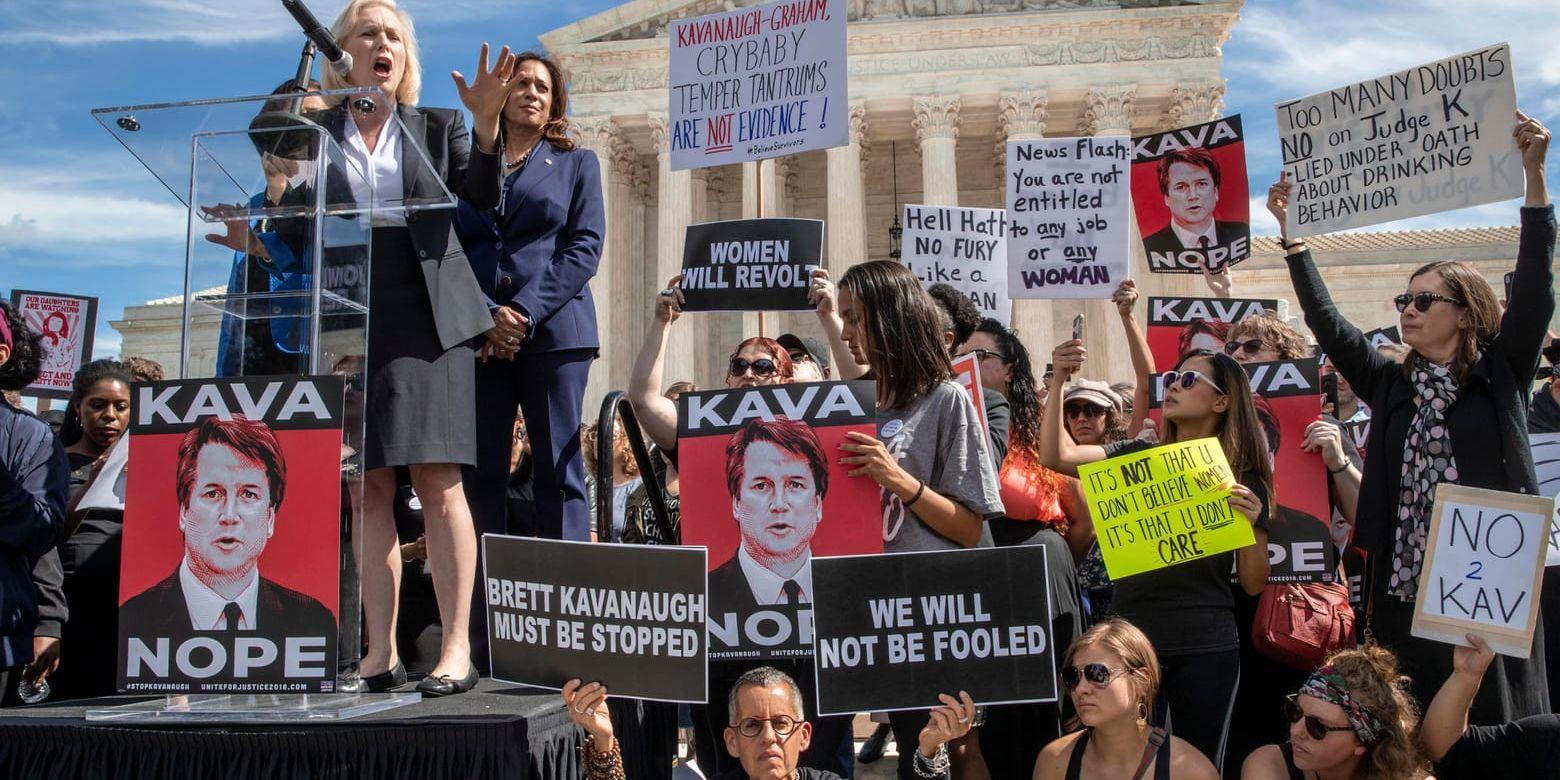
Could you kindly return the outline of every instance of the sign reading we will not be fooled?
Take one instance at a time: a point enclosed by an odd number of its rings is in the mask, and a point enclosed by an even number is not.
[[[849,126],[847,95],[846,40],[847,10],[845,0],[781,0],[772,3],[671,22],[668,91],[669,106],[668,133],[672,171],[738,163],[847,145]]]
[[[1411,636],[1466,646],[1465,634],[1474,633],[1484,638],[1493,650],[1504,655],[1527,658],[1531,652],[1537,622],[1546,546],[1553,512],[1553,500],[1539,496],[1501,492],[1443,483],[1437,485],[1424,561],[1419,575]]]
[[[799,311],[813,308],[808,299],[811,272],[821,265],[824,224],[820,219],[770,218],[713,222],[691,225],[686,228],[681,284],[685,311]]]
[[[1009,296],[1014,299],[1064,299],[1109,298],[1119,282],[1129,274],[1129,164],[1132,149],[1127,138],[1091,137],[1018,140],[1008,142],[1004,185],[1008,227]]]
[[[573,542],[486,534],[481,538],[486,578],[483,587],[489,630],[491,667],[495,679],[558,690],[571,678],[604,683],[612,695],[672,702],[703,702],[707,700],[707,662],[705,570],[706,552],[703,548]]]
[[[823,715],[936,707],[939,694],[967,691],[978,704],[1054,701],[1057,695],[1046,566],[1063,562],[1047,562],[1043,546],[1009,547],[820,558],[813,560],[813,581],[823,597],[815,605],[818,710]]]
[[[1516,102],[1509,45],[1498,44],[1275,106],[1283,167],[1294,187],[1289,207],[1287,233],[1291,237],[1313,236],[1522,196],[1525,180],[1512,132]]]
[[[968,296],[985,317],[994,318],[1005,325],[1009,323],[1012,309],[1008,291],[1008,267],[1004,211],[1000,209],[968,208],[906,204],[904,212],[903,262],[928,288],[937,283],[946,283]]]
[[[1108,572],[1113,580],[1253,545],[1256,540],[1251,525],[1229,506],[1230,486],[1235,480],[1217,439],[1207,438],[1138,451],[1078,467],[1079,475]]]

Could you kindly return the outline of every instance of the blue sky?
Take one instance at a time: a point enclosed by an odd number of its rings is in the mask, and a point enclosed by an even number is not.
[[[68,291],[101,296],[98,356],[117,355],[120,339],[106,324],[129,306],[181,290],[185,230],[182,207],[89,117],[91,108],[266,92],[293,71],[301,41],[294,23],[274,0],[5,0],[0,12],[0,147],[8,151],[0,160],[0,291],[16,288]],[[1553,0],[1250,0],[1225,50],[1226,112],[1244,115],[1253,194],[1262,193],[1279,171],[1272,104],[1488,44],[1508,40],[1514,49],[1519,104],[1554,125],[1560,125],[1560,31]],[[425,71],[424,105],[458,106],[448,70],[469,71],[481,40],[528,48],[541,33],[615,5],[616,0],[403,0],[417,21]],[[1386,229],[1516,224],[1515,204],[1496,204],[1378,227]],[[313,0],[311,7],[327,24],[343,3],[339,0]],[[1254,230],[1271,234],[1275,226],[1254,201]]]

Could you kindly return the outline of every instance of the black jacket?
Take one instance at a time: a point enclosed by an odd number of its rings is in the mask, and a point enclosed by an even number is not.
[[[1478,442],[1453,442],[1453,451],[1498,455],[1505,482],[1494,489],[1532,494],[1539,492],[1527,436],[1528,389],[1538,365],[1543,338],[1555,309],[1553,264],[1556,235],[1554,208],[1521,208],[1521,235],[1509,306],[1494,337],[1470,371],[1488,377],[1498,430],[1490,432],[1488,450]],[[1413,402],[1413,389],[1400,364],[1375,352],[1361,331],[1345,319],[1335,307],[1308,251],[1287,257],[1291,278],[1307,323],[1325,353],[1361,398],[1366,398],[1373,412],[1357,515],[1356,544],[1373,555],[1388,553],[1397,500],[1390,488],[1389,470],[1401,469],[1401,453],[1387,451],[1387,418]]]
[[[121,633],[129,636],[178,638],[192,636],[195,630],[191,623],[177,569],[170,576],[126,601],[120,608]],[[315,599],[277,584],[261,576],[256,603],[256,629],[270,636],[323,634],[334,636],[336,629],[331,611]]]
[[[31,661],[33,633],[39,616],[32,571],[35,561],[54,547],[63,524],[70,471],[65,451],[47,424],[29,412],[15,408],[0,398],[0,670]]]

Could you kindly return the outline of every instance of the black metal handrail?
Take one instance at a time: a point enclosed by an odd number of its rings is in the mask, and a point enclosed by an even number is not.
[[[612,496],[614,467],[613,434],[615,421],[621,417],[631,452],[637,465],[656,522],[662,532],[659,538],[677,540],[662,487],[656,477],[653,461],[631,404],[622,390],[610,391],[603,400],[598,420],[598,429],[595,459],[597,537],[600,541],[619,542],[622,538],[614,532],[611,514],[613,505]]]

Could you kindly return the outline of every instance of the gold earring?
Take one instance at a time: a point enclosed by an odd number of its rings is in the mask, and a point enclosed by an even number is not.
[[[1140,698],[1138,705],[1138,710],[1136,722],[1140,728],[1146,726],[1148,721],[1148,709],[1145,701]]]

